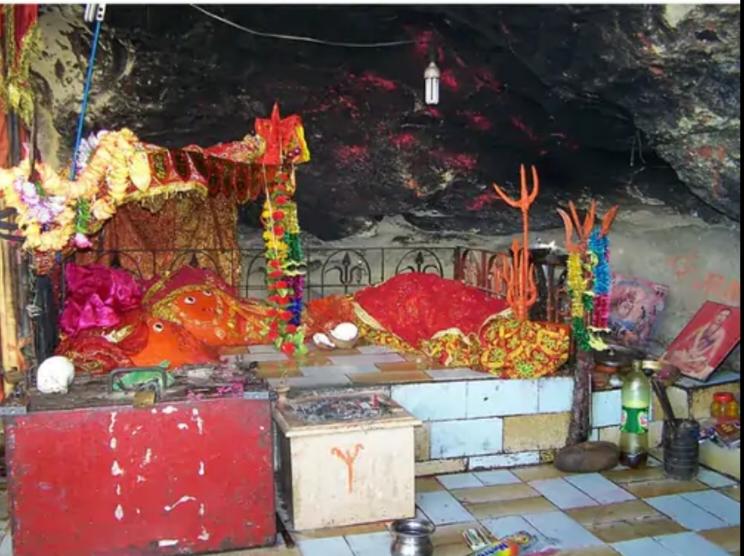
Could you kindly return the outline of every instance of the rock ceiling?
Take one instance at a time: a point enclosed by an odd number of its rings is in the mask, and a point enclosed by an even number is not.
[[[223,24],[187,6],[114,6],[109,6],[96,71],[87,129],[130,127],[144,139],[168,146],[240,139],[277,99],[284,113],[301,113],[314,161],[301,169],[299,197],[305,228],[326,239],[350,234],[384,215],[400,214],[421,228],[510,232],[518,227],[518,215],[496,200],[491,182],[514,188],[520,162],[537,164],[544,188],[532,216],[534,228],[558,226],[555,204],[591,196],[628,206],[659,203],[712,220],[739,220],[740,124],[740,6],[450,6],[418,7],[206,6],[213,12],[252,29],[338,41],[370,42],[405,40],[411,43],[393,48],[351,49],[256,37]],[[40,18],[47,48],[33,71],[41,92],[43,148],[49,158],[65,159],[69,154],[90,41],[77,6],[46,6]],[[432,51],[442,72],[440,105],[426,108],[422,100],[423,72]]]

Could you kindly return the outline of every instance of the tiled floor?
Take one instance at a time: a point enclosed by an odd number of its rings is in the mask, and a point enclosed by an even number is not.
[[[417,479],[417,511],[438,525],[434,536],[435,556],[466,556],[468,552],[461,535],[466,528],[481,527],[499,537],[526,530],[539,538],[541,549],[557,549],[560,554],[590,556],[618,555],[629,556],[713,556],[740,553],[740,488],[738,483],[709,470],[703,470],[696,481],[678,482],[666,480],[657,461],[643,470],[618,469],[602,474],[568,475],[546,465],[504,470],[444,475]],[[309,531],[294,535],[295,547],[282,547],[226,553],[235,556],[386,556],[392,540],[385,522],[337,529]],[[0,543],[0,556],[11,556],[7,535]],[[0,504],[2,524],[8,518],[4,499]]]
[[[435,556],[465,556],[469,553],[461,537],[461,532],[470,527],[483,527],[498,537],[525,530],[539,537],[541,549],[557,549],[559,553],[589,556],[600,555],[697,555],[740,554],[740,520],[739,487],[736,482],[708,470],[702,471],[696,481],[676,483],[665,479],[658,462],[652,462],[653,466],[642,470],[617,469],[603,474],[567,475],[550,466],[538,466],[488,472],[462,473],[417,479],[417,511],[435,523],[438,528],[434,536]],[[384,556],[392,539],[382,523],[377,525],[308,532],[296,535],[301,556]]]
[[[387,384],[460,380],[474,380],[491,378],[489,374],[475,371],[467,368],[445,368],[422,359],[420,355],[399,353],[385,347],[370,345],[349,349],[326,351],[309,346],[311,351],[297,362],[291,360],[285,355],[276,351],[273,346],[251,346],[247,354],[235,353],[225,356],[224,359],[241,358],[259,362],[259,375],[267,379],[272,386],[284,380],[288,386],[306,388],[330,386]]]

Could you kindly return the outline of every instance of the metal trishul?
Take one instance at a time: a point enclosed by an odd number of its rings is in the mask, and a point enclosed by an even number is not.
[[[86,4],[84,19],[87,22],[100,21],[104,20],[106,8],[106,4]]]

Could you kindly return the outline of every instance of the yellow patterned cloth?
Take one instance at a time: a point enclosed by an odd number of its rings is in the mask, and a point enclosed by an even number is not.
[[[480,367],[504,378],[534,378],[554,374],[568,361],[570,350],[570,328],[566,325],[496,318],[485,325],[481,333],[483,348],[480,359]]]

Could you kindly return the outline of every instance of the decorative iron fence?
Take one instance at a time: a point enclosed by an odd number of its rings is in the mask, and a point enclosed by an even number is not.
[[[539,248],[530,250],[531,260],[535,267],[538,297],[529,314],[532,320],[556,322],[567,322],[570,318],[570,304],[567,288],[567,256],[554,251]],[[475,287],[496,297],[505,297],[502,266],[505,258],[510,258],[510,253],[470,248],[456,248],[455,253],[455,261],[453,278]]]
[[[307,273],[305,289],[307,300],[334,294],[348,294],[368,286],[379,284],[396,275],[411,272],[424,272],[461,281],[497,297],[503,297],[502,285],[499,277],[500,261],[507,254],[488,250],[456,247],[410,246],[406,247],[380,247],[306,248]],[[265,283],[266,269],[263,249],[224,250],[185,249],[177,250],[123,250],[88,253],[85,258],[85,264],[97,263],[127,270],[141,280],[175,271],[184,264],[213,269],[226,278],[242,297],[264,298],[266,294]],[[534,250],[532,254],[538,270],[538,299],[531,316],[535,320],[566,321],[569,306],[565,285],[565,258]],[[51,354],[56,343],[56,313],[62,305],[56,296],[50,295],[43,299],[38,309],[51,329],[36,327],[37,351],[43,358]],[[61,297],[65,299],[64,267]]]
[[[409,272],[424,272],[461,281],[496,297],[503,297],[502,262],[508,253],[472,248],[424,246],[380,247],[305,248],[307,271],[305,289],[307,299],[336,294],[348,294],[365,287],[381,283],[394,276]],[[263,298],[266,294],[265,286],[266,268],[263,249],[256,248],[231,250],[205,249],[157,250],[126,250],[106,251],[86,255],[85,263],[99,263],[128,270],[139,279],[146,279],[175,271],[185,264],[215,270],[244,297]],[[534,249],[531,254],[537,270],[538,298],[532,317],[539,320],[563,321],[567,313],[566,278],[565,257],[545,250]]]
[[[379,284],[396,275],[409,272],[419,272],[432,273],[445,278],[454,278],[456,248],[450,247],[413,246],[409,247],[383,247],[305,248],[307,270],[305,289],[307,299],[334,294],[348,294],[367,286]],[[217,271],[244,297],[263,298],[266,294],[265,287],[266,269],[263,249],[216,250],[202,249],[182,249],[177,251],[167,250],[129,250],[107,251],[91,254],[85,259],[85,263],[98,263],[127,270],[140,280],[175,271],[184,264],[188,264]]]

